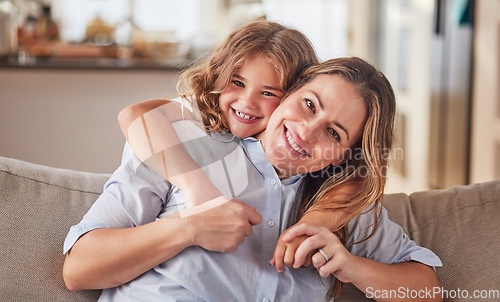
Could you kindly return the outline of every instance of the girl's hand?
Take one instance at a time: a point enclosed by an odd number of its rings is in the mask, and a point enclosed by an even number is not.
[[[295,255],[297,249],[301,244],[308,236],[304,235],[295,237],[296,236],[286,236],[288,230],[281,234],[274,252],[273,257],[270,264],[276,266],[278,272],[283,272],[285,266],[290,267],[294,265]],[[311,258],[313,253],[309,253],[306,258],[303,265],[308,267],[312,262]]]
[[[261,223],[262,217],[255,209],[248,206],[240,200],[231,199],[223,197],[218,199],[212,200],[198,206],[185,209],[179,212],[179,216],[184,224],[185,236],[191,239],[191,245],[199,246],[209,251],[226,252],[233,252],[246,238],[252,234],[253,226]]]
[[[352,282],[355,276],[355,266],[357,263],[357,257],[348,252],[336,235],[326,228],[308,224],[300,224],[288,229],[285,235],[285,240],[297,237],[307,236],[296,250],[294,257],[295,259],[293,267],[297,268],[303,265],[311,253],[312,255],[312,263],[319,272],[322,277],[326,277],[332,274],[338,279],[343,282]],[[323,251],[327,258],[318,250],[320,249]]]

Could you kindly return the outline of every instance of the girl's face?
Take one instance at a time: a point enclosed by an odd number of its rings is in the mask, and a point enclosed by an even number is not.
[[[283,95],[283,91],[280,88],[280,80],[272,62],[263,54],[258,54],[245,61],[241,68],[236,70],[228,87],[220,93],[219,105],[231,131],[236,137],[245,138],[256,134],[264,130],[272,113],[278,106]]]
[[[362,136],[367,110],[364,100],[360,97],[354,85],[337,75],[318,75],[316,78],[288,96],[275,111],[270,119],[266,130],[258,136],[269,160],[277,170],[280,178],[286,178],[297,174],[318,171],[331,164],[337,165],[348,159],[349,155],[346,151]]]

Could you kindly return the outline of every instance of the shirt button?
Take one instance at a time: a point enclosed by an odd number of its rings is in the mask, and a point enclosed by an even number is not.
[[[276,180],[272,180],[271,183],[272,185],[276,185],[277,181]]]
[[[273,227],[275,225],[274,221],[270,220],[269,222],[268,220],[268,226]]]

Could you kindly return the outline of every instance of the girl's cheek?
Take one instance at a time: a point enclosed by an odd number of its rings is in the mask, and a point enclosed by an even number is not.
[[[225,110],[223,111],[222,111],[224,119],[226,122],[229,120],[229,112]]]

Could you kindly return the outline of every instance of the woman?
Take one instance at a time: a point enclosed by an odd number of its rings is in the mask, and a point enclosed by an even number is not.
[[[221,301],[263,298],[296,301],[325,299],[333,280],[329,277],[325,278],[308,268],[284,268],[280,274],[270,263],[280,234],[304,212],[315,209],[313,205],[296,205],[295,196],[306,177],[321,179],[322,185],[317,198],[328,195],[341,183],[360,182],[360,194],[349,203],[332,204],[331,208],[356,208],[352,215],[357,215],[350,223],[348,241],[357,243],[351,248],[352,258],[342,249],[342,258],[334,255],[339,249],[338,240],[331,236],[322,236],[324,229],[306,227],[290,233],[292,238],[302,233],[313,236],[301,244],[295,255],[298,262],[305,253],[314,253],[313,262],[324,276],[334,272],[340,280],[352,282],[365,291],[371,275],[378,273],[381,265],[389,272],[379,276],[374,287],[388,289],[400,286],[417,289],[439,285],[431,266],[441,265],[439,259],[431,252],[417,246],[402,233],[401,228],[391,223],[378,205],[384,185],[385,146],[391,140],[395,101],[389,84],[385,78],[366,62],[356,58],[345,58],[325,62],[309,70],[271,116],[267,128],[256,137],[239,141],[228,135],[207,134],[200,128],[197,133],[206,147],[198,153],[193,149],[190,153],[197,161],[201,158],[214,164],[208,166],[206,172],[226,196],[232,196],[244,202],[229,201],[192,215],[182,216],[177,212],[185,206],[182,193],[159,176],[151,172],[135,158],[129,155],[107,183],[103,193],[79,225],[73,227],[65,243],[67,254],[64,271],[66,284],[71,290],[115,287],[103,291],[101,301],[124,300],[198,300]],[[341,165],[341,172],[326,179],[312,173],[330,170],[333,165]],[[363,264],[366,278],[357,274],[341,274],[355,270]],[[182,126],[196,132],[196,126],[184,123],[177,130],[182,138]],[[373,175],[358,174],[363,167],[368,167]],[[367,210],[373,211],[374,215],[359,214]],[[371,232],[376,228],[375,221],[379,224],[379,232]],[[402,277],[395,282],[391,274]],[[210,251],[232,251],[226,254]],[[221,162],[220,153],[227,154]]]

